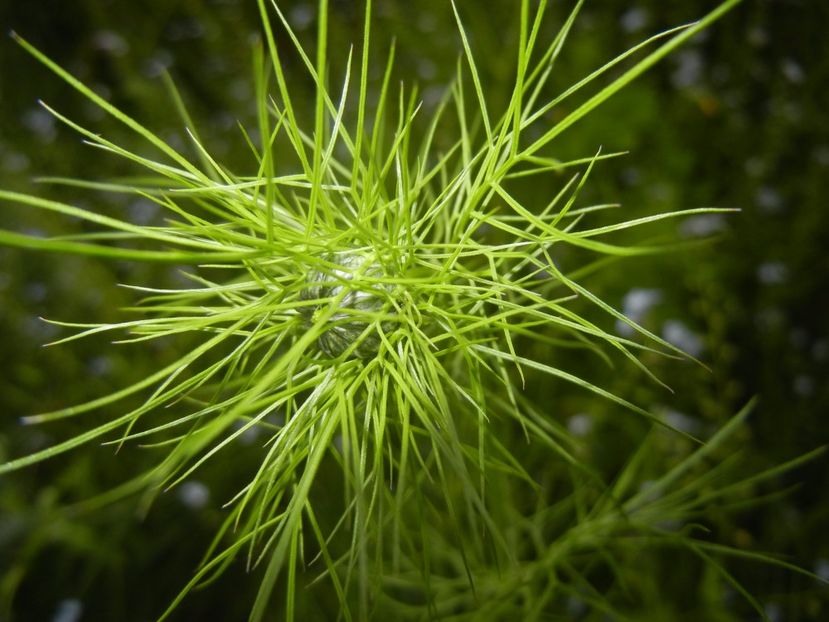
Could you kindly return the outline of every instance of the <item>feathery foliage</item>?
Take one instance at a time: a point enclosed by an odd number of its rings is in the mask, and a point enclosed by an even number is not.
[[[95,441],[156,447],[162,456],[156,467],[125,488],[165,489],[179,484],[254,428],[268,433],[260,467],[227,504],[228,516],[200,568],[162,618],[193,588],[211,582],[238,556],[264,572],[250,620],[264,620],[280,578],[284,576],[284,616],[295,617],[298,572],[316,566],[339,598],[344,620],[391,611],[416,618],[473,615],[478,619],[503,619],[517,611],[530,620],[576,592],[599,612],[612,609],[609,598],[588,589],[586,551],[611,560],[627,547],[680,547],[709,561],[730,551],[692,538],[692,529],[670,529],[668,523],[685,525],[709,503],[750,485],[744,481],[708,489],[711,473],[696,476],[694,469],[746,417],[747,408],[711,441],[643,491],[633,490],[647,443],[612,485],[604,485],[573,452],[573,440],[523,388],[553,376],[662,427],[663,420],[613,392],[538,356],[538,347],[584,349],[600,357],[621,356],[657,381],[637,356],[643,351],[685,357],[678,349],[627,318],[580,283],[581,277],[617,259],[676,251],[675,240],[630,246],[617,241],[619,232],[714,209],[674,211],[605,226],[588,226],[592,214],[614,205],[581,205],[580,192],[595,169],[616,152],[562,161],[550,155],[555,139],[639,75],[738,3],[730,0],[698,22],[655,35],[548,100],[549,81],[582,3],[578,2],[551,43],[539,41],[548,2],[521,1],[514,88],[504,111],[494,114],[457,6],[453,6],[463,50],[457,75],[427,121],[415,88],[392,93],[394,46],[377,95],[369,83],[372,2],[368,0],[360,59],[348,51],[341,84],[330,88],[333,62],[327,46],[327,0],[320,0],[316,55],[306,53],[277,4],[259,0],[265,39],[255,55],[258,128],[241,131],[256,164],[242,175],[210,156],[170,79],[171,96],[188,130],[195,158],[188,157],[94,92],[17,35],[18,43],[82,95],[129,128],[157,154],[154,158],[111,142],[43,104],[55,117],[81,134],[90,145],[129,161],[144,172],[133,181],[50,180],[94,190],[135,194],[159,205],[169,215],[163,226],[138,225],[63,203],[1,190],[0,199],[85,220],[101,230],[48,240],[0,230],[0,243],[26,248],[125,260],[192,265],[190,287],[173,290],[131,285],[143,299],[131,310],[141,317],[114,324],[53,322],[78,331],[55,344],[112,331],[125,343],[196,335],[196,346],[141,381],[86,403],[25,418],[30,424],[80,416],[141,395],[141,404],[63,443],[1,465],[1,474]],[[566,492],[550,498],[496,431],[510,425],[549,449],[549,462],[573,479]],[[311,116],[292,94],[283,70],[284,35],[316,86]],[[536,177],[574,170],[544,206],[522,200],[522,186]],[[576,300],[632,327],[643,339],[621,338],[579,312]],[[594,257],[575,271],[563,269],[557,258],[565,247]],[[320,481],[325,463],[337,464],[341,482]],[[340,507],[336,522],[318,511],[322,502]],[[518,497],[529,489],[539,502],[529,511]],[[549,113],[566,102],[568,112],[551,124]],[[437,138],[456,131],[449,148],[439,149]]]

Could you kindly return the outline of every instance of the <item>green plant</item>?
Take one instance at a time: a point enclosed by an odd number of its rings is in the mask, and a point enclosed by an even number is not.
[[[211,157],[170,80],[170,92],[192,139],[195,162],[95,93],[18,36],[19,44],[79,92],[132,130],[159,154],[157,159],[114,144],[47,107],[52,114],[95,145],[144,169],[143,177],[128,181],[51,180],[94,190],[141,195],[168,211],[165,226],[137,225],[66,204],[11,192],[0,192],[2,199],[85,220],[102,230],[53,240],[0,231],[0,243],[27,248],[108,258],[194,265],[191,288],[169,291],[141,285],[140,318],[115,324],[54,323],[81,331],[55,343],[117,330],[130,342],[197,336],[198,342],[177,360],[131,386],[81,405],[26,418],[32,424],[74,417],[141,395],[140,405],[58,445],[0,466],[2,474],[115,433],[114,446],[134,441],[161,449],[160,463],[115,494],[175,487],[252,428],[270,434],[259,469],[240,489],[204,563],[165,615],[195,586],[208,583],[239,555],[265,572],[250,619],[264,619],[283,573],[285,617],[294,618],[299,576],[306,565],[324,574],[347,619],[392,611],[418,617],[457,614],[498,619],[520,610],[527,620],[577,593],[598,611],[614,609],[612,598],[586,588],[591,565],[631,543],[687,548],[732,578],[711,557],[728,551],[693,539],[685,525],[713,501],[751,487],[755,479],[705,488],[717,471],[695,470],[744,419],[745,409],[720,435],[656,480],[646,493],[635,491],[648,455],[645,444],[614,483],[606,486],[577,454],[577,443],[522,389],[554,376],[662,427],[663,420],[624,398],[546,360],[548,349],[580,349],[605,360],[620,356],[657,381],[637,355],[641,352],[683,356],[679,350],[630,320],[579,282],[618,258],[673,252],[687,245],[658,240],[632,246],[612,239],[635,227],[712,210],[684,210],[594,227],[583,223],[613,205],[578,206],[579,194],[592,171],[613,153],[560,162],[552,153],[553,140],[655,63],[738,3],[730,0],[695,24],[655,35],[548,100],[548,82],[582,3],[578,2],[552,43],[542,47],[538,39],[547,3],[521,2],[514,88],[504,111],[495,117],[458,12],[454,10],[464,50],[456,79],[425,123],[416,90],[391,94],[394,49],[388,59],[373,118],[368,120],[371,2],[367,6],[358,78],[353,78],[350,51],[339,91],[328,89],[334,72],[327,46],[327,1],[320,0],[316,59],[305,53],[278,6],[259,1],[266,43],[255,55],[259,141],[242,129],[255,161],[254,174],[238,175]],[[515,429],[545,446],[572,482],[552,496],[542,488],[498,430]],[[272,7],[316,87],[312,116],[291,96],[269,16]],[[543,206],[522,200],[526,180],[581,167]],[[638,55],[644,56],[551,125],[547,115]],[[630,326],[646,340],[621,338],[594,321],[582,303]],[[574,270],[561,269],[559,257],[575,250],[588,258]],[[330,463],[342,477],[335,487],[318,475]]]

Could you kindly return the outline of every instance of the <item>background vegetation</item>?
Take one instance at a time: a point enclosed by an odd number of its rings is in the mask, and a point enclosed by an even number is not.
[[[701,357],[711,371],[686,363],[652,361],[675,395],[649,384],[631,368],[598,369],[590,359],[574,360],[593,380],[663,414],[673,426],[706,436],[756,394],[760,403],[729,451],[740,452],[745,473],[760,471],[829,441],[825,419],[829,399],[829,212],[824,204],[829,192],[829,46],[822,32],[829,8],[815,1],[749,1],[561,137],[561,157],[625,150],[631,155],[603,163],[586,188],[585,202],[622,202],[626,217],[700,206],[741,207],[742,213],[661,224],[665,233],[687,238],[718,232],[718,241],[689,253],[617,263],[591,279],[590,286],[647,327]],[[86,448],[0,479],[0,620],[149,620],[160,614],[191,573],[223,517],[222,504],[238,485],[235,475],[256,465],[255,437],[231,458],[215,461],[184,487],[160,496],[145,514],[135,499],[95,507],[82,502],[126,480],[155,458],[135,449]],[[0,5],[0,19],[157,133],[174,142],[185,138],[158,77],[165,67],[173,74],[208,145],[222,162],[248,161],[235,123],[255,126],[250,45],[260,31],[255,3],[230,0],[120,3],[85,0],[67,3],[48,0],[32,5],[8,2]],[[81,402],[141,377],[174,355],[164,347],[113,348],[104,337],[43,350],[56,330],[37,318],[114,321],[132,296],[115,283],[181,283],[177,270],[0,249],[0,254],[0,461],[42,448],[87,427],[83,420],[36,428],[20,427],[19,416]],[[0,187],[57,197],[150,223],[159,217],[149,202],[114,196],[97,197],[33,183],[36,176],[116,177],[127,172],[121,162],[97,154],[35,104],[38,98],[116,141],[126,132],[72,93],[6,38],[0,46]],[[780,552],[790,561],[829,579],[828,460],[820,458],[755,491],[758,496],[788,489],[769,503],[726,514],[713,507],[705,522],[713,540],[743,549]],[[713,2],[588,1],[563,54],[554,86],[569,84],[651,33],[698,18]],[[395,78],[420,85],[424,100],[433,103],[454,74],[461,43],[447,2],[379,2],[373,37],[381,47],[396,37],[399,58]],[[743,620],[756,617],[738,596],[696,564],[676,565],[668,554],[627,559],[638,585],[627,611],[634,619]],[[584,439],[584,458],[611,477],[641,441],[645,424],[570,388],[550,384],[532,389],[556,420]],[[518,36],[514,1],[499,0],[487,3],[458,3],[495,109],[506,101],[514,58],[503,50]],[[728,569],[758,598],[770,620],[820,620],[829,615],[827,588],[792,573],[747,562],[733,562]],[[258,583],[237,563],[212,588],[189,597],[174,618],[244,620]],[[77,223],[3,204],[3,228],[53,233],[73,231]],[[331,2],[332,50],[359,40],[363,12],[359,2]],[[689,449],[681,439],[664,433],[649,467],[656,476]],[[313,2],[279,2],[306,42],[313,38],[315,15]],[[556,477],[555,465],[530,446],[525,457],[540,479]],[[333,619],[336,601],[314,603],[318,619]],[[561,620],[584,615],[577,601]],[[302,89],[301,67],[286,67]],[[559,24],[569,8],[552,3]],[[571,353],[549,352],[550,362]]]

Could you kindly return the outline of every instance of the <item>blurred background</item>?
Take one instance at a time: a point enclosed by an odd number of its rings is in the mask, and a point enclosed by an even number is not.
[[[810,0],[755,0],[746,2],[559,138],[554,147],[562,157],[626,150],[630,155],[599,164],[579,204],[619,202],[625,218],[699,206],[738,207],[741,212],[664,222],[648,234],[690,240],[713,235],[712,242],[672,256],[630,260],[591,276],[587,285],[632,318],[707,364],[652,362],[675,394],[643,383],[634,369],[584,369],[597,382],[663,415],[674,427],[702,435],[722,424],[754,395],[761,399],[737,445],[747,474],[788,460],[829,442],[829,152],[829,43],[825,35],[829,4]],[[158,496],[147,512],[134,496],[109,504],[83,502],[134,477],[159,458],[151,450],[89,446],[0,479],[0,621],[151,620],[158,616],[190,576],[225,515],[221,506],[239,486],[238,474],[256,466],[255,451],[215,461],[182,487]],[[169,70],[214,157],[241,174],[252,171],[251,158],[236,123],[255,128],[251,51],[261,29],[253,0],[83,0],[24,3],[0,0],[0,26],[16,31],[94,89],[175,146],[185,147],[186,136],[159,77]],[[25,428],[18,418],[91,399],[141,378],[174,355],[164,344],[114,347],[106,337],[49,348],[41,345],[66,333],[39,318],[97,322],[116,321],[135,297],[117,283],[183,284],[176,268],[98,261],[0,248],[0,462],[49,446],[116,412],[90,413],[60,424]],[[89,129],[140,152],[145,146],[4,37],[0,43],[0,187],[51,197],[142,223],[156,223],[161,216],[150,201],[35,183],[38,176],[111,179],[137,172],[125,163],[89,147],[36,103],[39,98]],[[771,551],[829,581],[829,464],[823,456],[779,478],[772,489],[788,491],[767,504],[711,519],[719,541],[748,550]],[[396,79],[419,87],[428,108],[452,79],[461,48],[449,3],[442,0],[378,1],[371,78],[378,84],[390,40],[397,39]],[[550,93],[559,91],[654,32],[699,18],[717,4],[709,1],[603,0],[586,3],[553,75]],[[518,21],[515,1],[466,2],[458,2],[494,110],[508,98]],[[829,619],[827,587],[788,571],[739,562],[730,568],[775,622]],[[611,474],[641,436],[643,422],[614,423],[609,408],[563,387],[552,416],[584,440],[595,462]],[[188,598],[174,620],[244,620],[258,584],[238,563],[213,586]],[[34,234],[58,234],[80,230],[76,222],[6,203],[0,206],[0,227]],[[331,0],[331,50],[359,44],[363,19],[361,2]],[[704,617],[631,610],[632,619],[758,620],[727,593]],[[313,2],[280,0],[279,4],[304,42],[313,44],[317,8]],[[682,567],[672,567],[662,598],[669,601],[700,578]],[[284,57],[293,90],[312,98],[312,86],[286,45]],[[549,41],[572,3],[553,2],[541,41]]]

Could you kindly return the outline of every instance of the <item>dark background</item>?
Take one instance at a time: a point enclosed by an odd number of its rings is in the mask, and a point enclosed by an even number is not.
[[[633,400],[665,407],[677,421],[720,424],[755,394],[761,399],[741,440],[746,470],[760,470],[826,444],[829,395],[829,132],[829,44],[825,35],[829,3],[803,0],[749,0],[562,136],[555,146],[563,154],[593,155],[600,144],[604,151],[630,150],[630,156],[605,164],[590,182],[588,200],[622,202],[626,216],[702,206],[740,207],[741,213],[663,225],[666,232],[685,238],[716,232],[715,244],[665,259],[632,261],[597,276],[589,285],[620,309],[645,291],[656,303],[640,318],[646,327],[697,351],[711,371],[686,364],[663,369],[675,396],[640,387],[624,369],[595,375]],[[90,447],[0,479],[0,620],[149,620],[157,616],[189,577],[223,515],[221,504],[234,489],[233,472],[255,464],[255,456],[238,455],[231,464],[212,463],[190,487],[160,495],[145,517],[133,499],[93,510],[76,504],[124,481],[157,458],[151,452]],[[260,30],[255,3],[230,0],[0,2],[0,27],[14,30],[117,105],[176,146],[185,138],[158,76],[163,67],[171,72],[214,156],[241,169],[249,165],[236,124],[255,125],[250,49]],[[0,248],[0,461],[27,454],[86,428],[94,414],[51,427],[22,428],[18,417],[86,400],[139,378],[172,355],[163,347],[116,347],[99,338],[44,350],[41,345],[62,333],[38,317],[77,321],[114,321],[132,296],[115,283],[176,283],[177,271]],[[150,204],[113,195],[98,195],[33,183],[39,175],[105,179],[133,172],[120,161],[94,151],[37,105],[39,98],[92,130],[133,148],[136,138],[81,98],[6,37],[0,43],[0,187],[49,196],[151,224],[159,218]],[[783,554],[787,560],[829,579],[827,459],[820,458],[778,479],[787,496],[731,518],[721,531],[726,543]],[[704,15],[714,2],[588,1],[566,47],[552,84],[559,90],[648,35]],[[452,77],[460,45],[448,2],[380,2],[372,41],[380,54],[396,36],[399,60],[395,76],[409,85],[417,81],[428,103]],[[511,49],[518,23],[514,2],[458,3],[496,110],[514,67]],[[753,566],[738,569],[740,577],[774,620],[822,620],[829,614],[826,588],[792,573]],[[209,590],[191,596],[173,619],[244,619],[257,584],[237,563]],[[4,203],[0,207],[0,227],[32,233],[76,232],[78,224]],[[332,50],[359,43],[363,10],[359,3],[331,1]],[[313,42],[316,9],[311,2],[279,2],[305,42]],[[312,91],[294,57],[286,54],[293,89]],[[575,401],[553,415],[563,422],[572,421],[582,403]],[[563,8],[552,2],[547,35],[563,20]],[[750,619],[725,602],[719,620]],[[614,442],[597,431],[593,440],[600,455]]]

